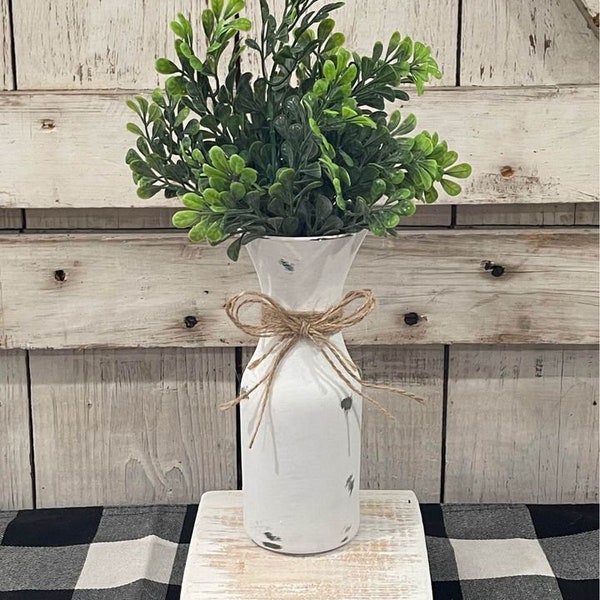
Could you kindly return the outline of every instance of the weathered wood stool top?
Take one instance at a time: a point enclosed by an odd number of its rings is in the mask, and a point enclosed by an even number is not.
[[[244,533],[242,519],[242,492],[236,491],[206,492],[202,498],[193,532],[182,585],[181,600],[383,600],[387,599],[430,600],[432,595],[424,533],[417,498],[411,491],[361,491],[361,525],[358,535],[347,545],[331,552],[308,556],[291,556],[272,553],[255,545]]]

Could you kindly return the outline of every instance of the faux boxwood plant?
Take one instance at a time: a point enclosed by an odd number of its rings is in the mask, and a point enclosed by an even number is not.
[[[411,135],[416,126],[415,115],[386,110],[386,102],[409,99],[405,84],[413,84],[420,95],[429,78],[441,76],[429,47],[394,32],[387,45],[376,41],[370,56],[361,56],[344,48],[344,35],[334,30],[335,23],[328,15],[343,5],[342,1],[316,8],[317,0],[286,0],[281,18],[277,21],[265,0],[260,0],[262,26],[256,37],[245,36],[253,28],[249,19],[239,16],[244,7],[244,0],[212,0],[211,7],[202,13],[203,44],[206,49],[199,57],[191,23],[182,13],[171,23],[179,65],[163,57],[156,61],[156,70],[167,77],[163,88],[156,89],[149,100],[141,96],[127,102],[141,122],[126,125],[138,137],[136,147],[129,150],[126,157],[140,198],[149,198],[162,191],[168,197],[179,196],[186,208],[173,215],[174,226],[188,228],[191,241],[207,240],[213,245],[232,239],[227,254],[236,261],[241,245],[261,236],[325,236],[368,229],[378,236],[393,234],[401,218],[415,214],[416,202],[433,203],[438,197],[438,185],[453,197],[462,190],[452,178],[469,177],[470,165],[457,163],[457,156],[437,134],[425,131]],[[243,55],[254,52],[257,57],[257,73],[242,70]]]

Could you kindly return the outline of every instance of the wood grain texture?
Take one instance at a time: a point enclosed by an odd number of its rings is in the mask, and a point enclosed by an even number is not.
[[[36,352],[31,355],[32,400],[38,503],[41,507],[74,505],[139,504],[197,502],[205,490],[236,488],[235,448],[235,413],[222,413],[217,405],[235,395],[235,373],[233,349],[207,349],[135,350],[73,352]]]
[[[595,343],[597,339],[597,232],[580,229],[530,229],[510,230],[478,229],[474,231],[406,230],[397,238],[383,239],[368,237],[349,276],[347,289],[372,288],[378,299],[377,310],[364,321],[345,332],[348,345],[368,344],[515,343]],[[238,264],[229,262],[224,249],[190,244],[182,233],[148,235],[134,234],[10,235],[0,236],[1,329],[0,348],[53,348],[163,346],[183,347],[252,345],[252,341],[226,320],[223,305],[227,296],[245,289],[258,289],[256,277],[245,252]],[[504,267],[505,273],[497,278],[483,267],[487,260]],[[414,312],[422,318],[411,327],[404,322],[405,314]]]
[[[599,203],[586,203],[576,205],[575,216],[575,225],[599,225]]]
[[[0,433],[0,488],[0,510],[13,510],[33,508],[33,498],[30,457],[29,408],[27,387],[26,358],[25,351],[0,351]]]
[[[10,90],[14,87],[12,67],[12,42],[10,29],[9,0],[0,0],[0,90]]]
[[[39,230],[68,229],[101,229],[174,229],[171,220],[172,216],[177,209],[173,208],[145,208],[141,206],[137,208],[73,209],[64,208],[52,209],[26,209],[27,228]]]
[[[345,36],[344,47],[361,55],[371,56],[374,42],[380,40],[386,46],[393,32],[397,30],[403,35],[407,35],[432,47],[432,52],[438,63],[443,75],[442,80],[433,80],[432,85],[455,86],[458,29],[458,0],[446,0],[442,2],[435,0],[405,0],[400,3],[389,0],[382,0],[376,3],[357,0],[347,0],[344,6],[330,15],[336,22],[335,31],[341,31]],[[246,11],[253,24],[253,34],[260,39],[260,27],[261,19],[259,2],[248,1]],[[242,64],[245,70],[259,72],[259,58],[257,53],[251,51],[242,55]],[[284,4],[282,0],[273,0],[268,3],[272,11],[279,17],[282,13]]]
[[[457,347],[450,350],[450,358],[445,502],[534,502],[547,503],[598,502],[598,409],[598,353],[596,349],[526,348],[471,348]]]
[[[567,226],[575,224],[575,211],[577,205],[564,203],[562,204],[524,204],[520,205],[510,204],[486,205],[462,205],[457,207],[456,216],[456,225],[463,226],[482,226],[499,225],[526,226]]]
[[[444,353],[442,347],[429,347],[423,348],[392,346],[388,347],[361,347],[351,348],[351,356],[362,372],[364,381],[404,388],[425,398],[428,402],[422,405],[411,399],[381,391],[365,389],[365,391],[395,416],[395,421],[387,417],[366,401],[363,406],[361,485],[362,489],[413,489],[421,502],[440,502],[440,490],[442,433],[442,406],[444,363]]]
[[[442,197],[439,203],[550,203],[595,201],[599,195],[597,178],[589,176],[598,168],[598,91],[595,86],[561,88],[431,90],[422,97],[414,97],[402,110],[418,114],[420,128],[441,132],[464,161],[472,163],[474,174],[465,184],[463,194],[455,198]],[[126,94],[0,94],[0,127],[4,133],[0,140],[0,208],[74,208],[179,206],[177,199],[168,200],[159,196],[143,201],[137,198],[124,155],[135,139],[124,127],[130,112],[125,105]]]
[[[27,229],[47,230],[60,229],[98,230],[109,229],[176,229],[172,226],[171,219],[177,208],[140,208],[129,209],[120,208],[88,209],[26,209]],[[449,225],[451,217],[451,206],[421,205],[414,216],[402,221],[402,227],[439,226]],[[17,223],[17,217],[19,225],[13,228],[20,228],[20,212],[16,209],[0,209],[0,229],[9,227],[3,226],[3,222]]]
[[[355,600],[390,600],[400,598],[408,600],[432,600],[432,591],[422,522],[416,496],[410,491],[361,491],[361,528],[357,536],[343,550],[302,557],[271,553],[255,545],[243,532],[241,492],[212,492],[202,498],[192,536],[182,587],[181,600],[288,600],[300,598],[304,600]]]
[[[517,85],[584,84],[598,82],[598,53],[597,38],[585,22],[573,0],[464,0],[462,6],[461,85],[483,85],[506,86]]]
[[[52,89],[153,88],[159,83],[159,76],[154,69],[155,58],[159,56],[174,57],[173,38],[168,22],[175,19],[178,10],[196,18],[203,6],[191,0],[129,0],[125,2],[118,0],[39,0],[35,2],[13,2],[16,59],[18,66],[18,89]]]
[[[444,353],[442,347],[375,346],[367,347],[349,347],[351,357],[361,370],[364,381],[404,388],[425,398],[428,402],[424,406],[409,399],[385,392],[365,389],[364,391],[393,414],[396,420],[392,420],[366,401],[363,405],[361,483],[361,488],[369,490],[385,490],[410,489],[414,491],[421,502],[440,502],[440,496],[443,376],[444,370]],[[254,351],[255,347],[243,347],[242,352],[242,369],[246,367]]]
[[[20,229],[22,226],[22,211],[17,209],[0,209],[0,229]]]

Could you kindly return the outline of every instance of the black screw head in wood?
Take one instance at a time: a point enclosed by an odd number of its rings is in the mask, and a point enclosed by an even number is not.
[[[418,314],[414,312],[409,312],[411,313],[406,313],[404,316],[404,320],[405,324],[411,326],[415,325],[419,322],[420,318]]]
[[[505,272],[505,268],[501,265],[496,264],[488,260],[483,262],[483,268],[487,271],[491,271],[491,275],[495,277],[501,277]]]
[[[65,271],[62,269],[57,269],[59,270],[55,270],[54,275],[55,280],[60,282],[64,282],[65,281],[67,276]]]
[[[191,328],[195,327],[198,322],[198,319],[194,316],[186,316],[185,318],[184,316],[184,321],[186,328]]]

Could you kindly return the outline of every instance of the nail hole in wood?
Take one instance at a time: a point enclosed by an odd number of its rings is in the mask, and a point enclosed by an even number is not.
[[[515,173],[514,169],[510,166],[506,165],[508,166],[503,166],[500,171],[500,174],[505,178],[511,178]]]
[[[52,119],[43,119],[41,122],[41,129],[44,130],[52,130],[56,127],[54,120]]]
[[[409,312],[411,313],[406,313],[404,316],[404,320],[405,324],[411,326],[415,325],[419,322],[420,318],[418,314],[414,312]]]
[[[55,280],[60,282],[64,282],[65,281],[67,276],[65,271],[62,269],[57,269],[59,270],[55,270],[54,275]]]
[[[198,322],[197,318],[194,316],[186,316],[185,318],[184,316],[184,321],[186,328],[191,328],[195,327]]]

